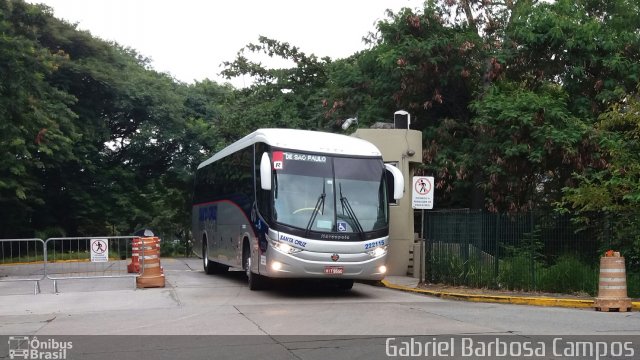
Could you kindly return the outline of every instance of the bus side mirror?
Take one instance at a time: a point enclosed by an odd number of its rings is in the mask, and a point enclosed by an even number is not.
[[[404,178],[401,172],[398,168],[394,166],[389,164],[385,164],[385,168],[393,175],[394,191],[393,198],[397,200],[402,198],[404,193]]]
[[[262,190],[271,190],[272,186],[271,181],[271,162],[268,153],[264,152],[262,155],[260,163],[260,183]]]

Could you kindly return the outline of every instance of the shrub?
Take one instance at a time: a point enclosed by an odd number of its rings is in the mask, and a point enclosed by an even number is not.
[[[581,261],[573,256],[566,255],[561,257],[552,265],[544,270],[540,285],[540,290],[557,293],[569,293],[586,292],[594,296],[597,292],[597,283],[598,273],[596,268]]]
[[[173,242],[161,241],[160,252],[161,257],[182,257],[186,256],[185,253],[185,247],[183,243],[179,242]]]
[[[627,275],[627,280],[628,296],[632,298],[640,298],[640,272],[628,272]]]
[[[501,288],[506,288],[512,290],[531,290],[536,289],[537,272],[541,268],[541,264],[531,258],[531,256],[523,254],[518,254],[501,260],[499,264],[498,285]]]

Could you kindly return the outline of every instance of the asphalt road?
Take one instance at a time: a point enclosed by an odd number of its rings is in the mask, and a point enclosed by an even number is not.
[[[640,313],[605,313],[586,310],[475,303],[446,300],[357,283],[351,291],[343,292],[322,284],[293,282],[276,284],[269,291],[249,291],[242,271],[233,271],[223,275],[205,275],[199,259],[163,259],[167,283],[167,288],[133,290],[132,279],[71,280],[58,282],[59,293],[54,295],[52,283],[41,282],[42,293],[33,296],[33,283],[0,283],[0,336],[36,336],[40,339],[70,339],[77,345],[66,354],[67,358],[99,359],[156,358],[241,358],[272,359],[385,358],[389,353],[388,338],[393,337],[399,339],[417,336],[424,340],[468,336],[535,338],[544,335],[601,335],[632,336],[640,344]],[[0,339],[0,358],[8,353],[7,342]]]

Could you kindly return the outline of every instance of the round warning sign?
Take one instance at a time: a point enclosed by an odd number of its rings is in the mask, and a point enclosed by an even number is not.
[[[420,195],[426,195],[431,191],[432,185],[432,181],[427,177],[418,177],[416,181],[414,183],[414,190]]]

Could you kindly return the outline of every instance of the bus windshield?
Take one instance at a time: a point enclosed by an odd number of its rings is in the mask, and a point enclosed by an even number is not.
[[[369,158],[350,158],[275,151],[273,155],[274,162],[282,159],[276,169],[274,179],[274,210],[275,220],[279,223],[309,231],[355,233],[363,233],[382,229],[388,226],[387,200],[386,189],[384,182],[384,167],[381,159]]]

